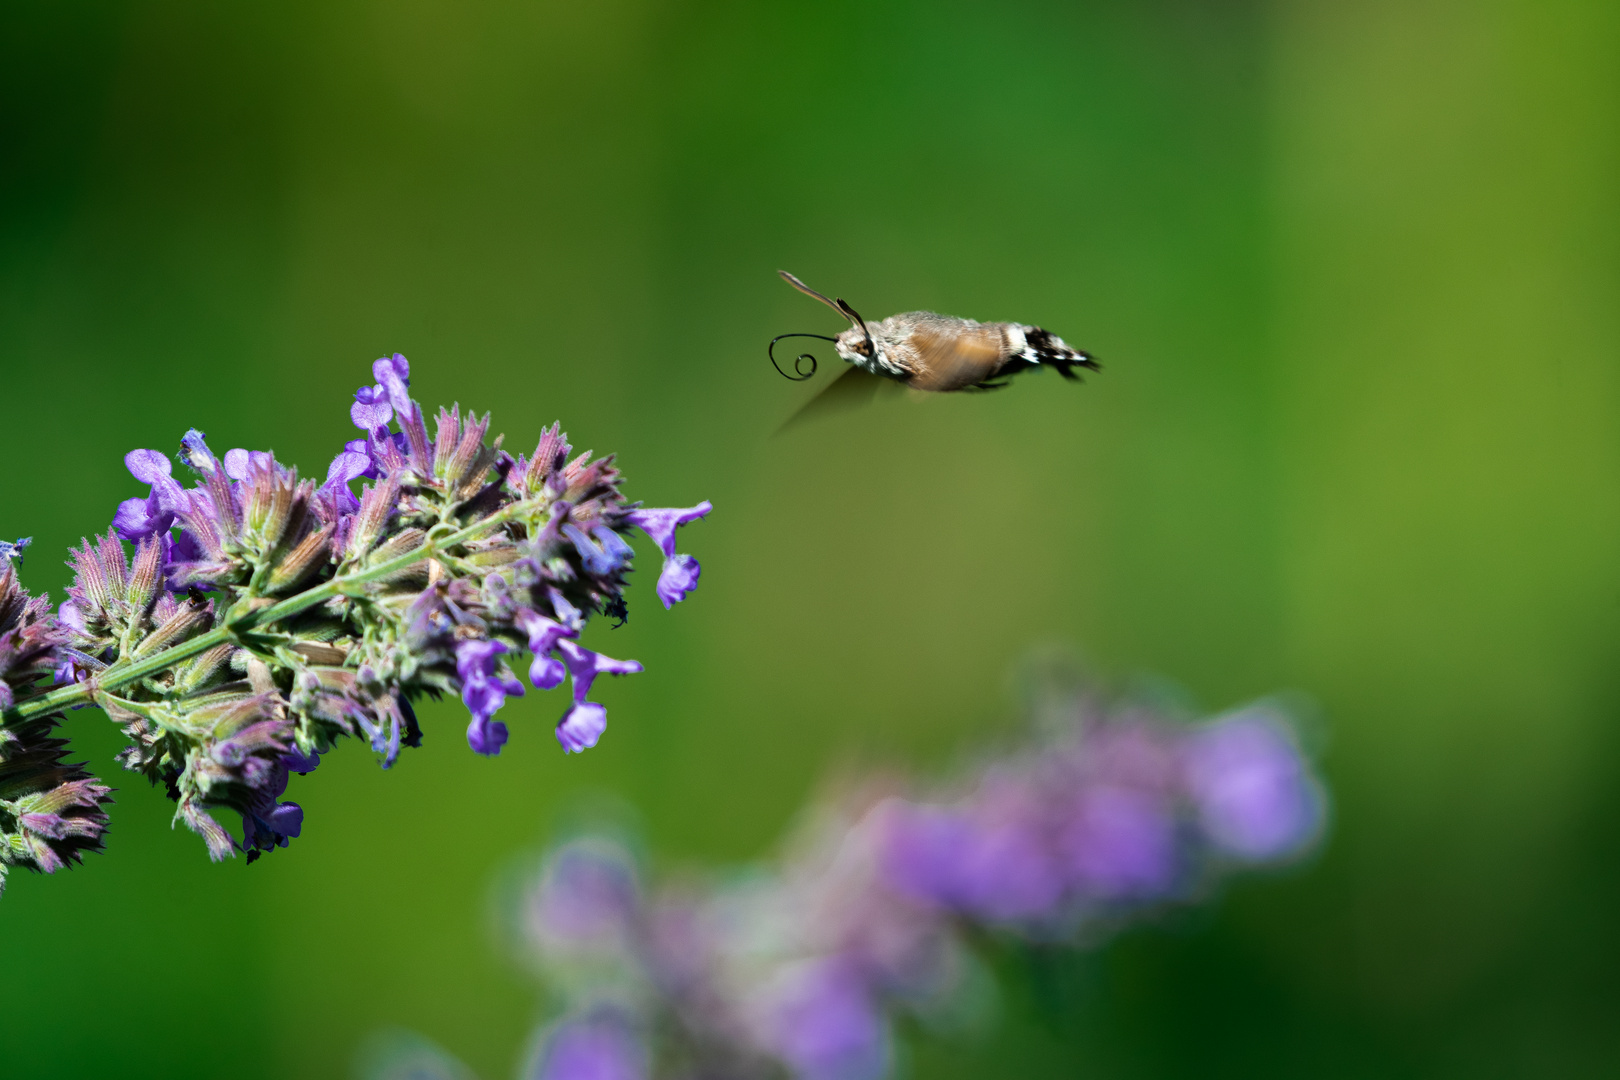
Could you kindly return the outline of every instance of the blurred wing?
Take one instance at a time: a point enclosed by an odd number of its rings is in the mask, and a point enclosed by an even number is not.
[[[804,405],[776,430],[778,435],[804,422],[855,408],[870,403],[878,391],[892,381],[851,365],[846,370]]]
[[[1004,339],[1000,326],[992,324],[966,328],[962,331],[938,330],[924,326],[912,331],[911,342],[921,360],[920,371],[907,382],[914,389],[941,392],[958,390],[975,384],[994,375],[1004,359]]]

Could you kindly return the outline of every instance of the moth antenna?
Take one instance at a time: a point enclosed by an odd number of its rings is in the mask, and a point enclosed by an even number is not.
[[[842,315],[844,312],[837,302],[811,288],[795,276],[784,270],[779,270],[779,275],[793,287],[799,291],[825,304]]]
[[[780,374],[791,381],[803,381],[812,377],[816,372],[818,363],[814,355],[808,352],[801,353],[795,358],[794,365],[795,374],[791,375],[782,369],[774,356],[774,346],[780,339],[791,337],[809,337],[836,343],[836,338],[823,335],[806,333],[789,333],[780,335],[772,339],[768,347],[768,354],[773,365]],[[805,370],[803,365],[808,360],[809,368]]]
[[[861,330],[865,340],[866,348],[865,352],[867,356],[875,355],[875,347],[870,332],[861,316],[842,298],[838,298],[836,302],[837,308],[856,326]]]

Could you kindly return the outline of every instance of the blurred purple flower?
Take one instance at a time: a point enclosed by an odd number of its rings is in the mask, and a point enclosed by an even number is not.
[[[1060,843],[1077,887],[1083,892],[1103,900],[1156,897],[1168,893],[1174,883],[1177,869],[1175,822],[1171,807],[1155,793],[1124,786],[1101,786],[1078,793]]]
[[[633,931],[641,900],[634,863],[626,852],[615,844],[582,838],[565,845],[548,857],[544,872],[527,912],[533,937],[545,947],[600,946],[613,940],[626,938]]]
[[[875,1080],[888,1074],[891,1054],[887,1026],[865,979],[847,963],[838,958],[808,962],[783,973],[771,996],[769,1029],[772,1048],[801,1080]]]
[[[601,1009],[593,1015],[568,1018],[556,1025],[543,1045],[535,1065],[528,1074],[528,1080],[644,1080],[648,1076],[647,1051],[627,1021],[615,1012]]]
[[[1204,831],[1218,848],[1238,858],[1257,862],[1285,858],[1301,851],[1317,837],[1325,814],[1322,795],[1284,722],[1266,710],[1253,709],[1214,721],[1193,734],[1185,747],[1188,780]]]

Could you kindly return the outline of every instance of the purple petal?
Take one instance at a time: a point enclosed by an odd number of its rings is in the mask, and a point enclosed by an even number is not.
[[[273,455],[264,451],[253,451],[237,448],[226,452],[223,461],[225,474],[234,480],[243,481],[247,480],[254,469],[265,469],[274,470],[275,463]]]
[[[589,573],[604,576],[609,575],[620,569],[633,551],[623,540],[610,530],[599,528],[596,533],[599,540],[603,533],[612,538],[613,546],[600,545],[575,525],[570,524],[562,526],[562,532],[572,541]]]
[[[470,639],[459,643],[456,650],[458,676],[465,681],[479,675],[488,676],[493,674],[497,657],[507,652],[507,645],[498,641],[483,639]]]
[[[72,600],[66,600],[58,607],[58,619],[63,624],[81,635],[87,633],[87,628],[82,614]]]
[[[683,509],[644,509],[633,511],[626,520],[640,528],[657,543],[665,559],[657,588],[658,595],[668,609],[694,589],[701,572],[698,562],[692,556],[679,554],[675,551],[675,535],[678,527],[706,516],[712,510],[712,504],[706,500],[696,506]]]
[[[566,674],[566,668],[562,661],[548,655],[536,655],[529,671],[531,684],[538,690],[550,690],[561,684]]]
[[[556,735],[566,753],[578,753],[595,746],[607,725],[605,707],[597,703],[581,702],[570,708],[556,726]]]
[[[682,509],[675,508],[639,509],[629,513],[627,520],[652,538],[666,557],[674,556],[675,552],[675,535],[677,527],[704,518],[712,509],[712,504],[706,500],[696,506]]]
[[[882,818],[882,865],[886,880],[899,891],[914,898],[945,905],[958,904],[961,893],[957,877],[963,851],[971,828],[961,815],[938,808],[897,801],[888,805]]]
[[[282,762],[288,771],[303,774],[311,773],[318,766],[321,755],[317,752],[306,755],[295,747],[283,754]]]
[[[640,663],[632,660],[617,660],[581,647],[576,642],[565,639],[558,642],[558,649],[562,654],[573,681],[573,693],[576,704],[584,704],[596,676],[600,674],[622,675],[641,672],[643,668]]]
[[[283,837],[296,837],[300,835],[304,813],[298,804],[290,802],[278,804],[267,816],[267,823],[278,834]]]
[[[32,537],[24,537],[14,542],[0,541],[0,564],[14,560],[20,565],[23,560],[23,552],[32,542]]]
[[[565,626],[530,609],[525,608],[519,610],[514,617],[514,622],[528,637],[528,646],[530,651],[539,657],[550,653],[561,639],[577,637],[578,631]]]
[[[167,456],[156,450],[138,449],[125,454],[125,465],[138,481],[150,485],[156,485],[161,479],[172,475],[172,463]]]
[[[223,459],[223,465],[226,475],[235,480],[244,480],[248,478],[251,461],[248,450],[237,448],[226,452]]]
[[[702,569],[693,555],[677,554],[666,558],[656,588],[657,594],[668,610],[695,588]]]
[[[373,376],[386,392],[389,403],[396,414],[403,418],[413,413],[415,407],[409,396],[409,363],[403,355],[397,353],[390,357],[381,358],[373,363]]]
[[[351,421],[358,427],[368,432],[387,425],[393,416],[393,410],[387,399],[386,391],[380,386],[361,387],[355,394],[356,400],[350,408]]]
[[[329,487],[346,485],[352,481],[367,475],[373,468],[369,454],[346,449],[334,457],[330,465],[324,485]]]
[[[1067,825],[1061,842],[1076,884],[1088,892],[1105,899],[1150,897],[1168,892],[1175,883],[1177,869],[1174,824],[1169,808],[1156,793],[1115,786],[1099,787],[1082,793],[1075,804],[1075,816]]]
[[[505,688],[497,681],[479,671],[469,676],[464,676],[462,691],[462,698],[465,705],[474,716],[489,717],[501,708],[507,695]]]
[[[154,496],[143,499],[130,499],[122,502],[115,513],[112,524],[122,538],[133,543],[168,530],[173,524],[174,514],[158,509],[158,501]]]
[[[772,1044],[775,1051],[792,1066],[793,1074],[806,1080],[876,1080],[889,1074],[891,1053],[886,1023],[866,981],[853,965],[838,958],[807,961],[787,975],[778,989],[771,1011]]]
[[[498,755],[501,748],[508,740],[508,730],[505,724],[475,715],[466,731],[469,745],[474,752],[488,756]]]

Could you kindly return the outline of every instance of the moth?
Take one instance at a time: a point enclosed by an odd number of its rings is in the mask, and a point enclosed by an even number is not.
[[[847,404],[870,395],[886,380],[925,392],[981,391],[1004,388],[1014,374],[1050,367],[1067,380],[1080,381],[1075,369],[1101,370],[1093,355],[1075,348],[1042,327],[1012,322],[982,322],[923,311],[900,313],[869,325],[845,300],[826,297],[786,271],[779,271],[781,277],[797,290],[827,305],[852,324],[838,336],[783,334],[772,340],[771,360],[775,365],[774,344],[784,337],[816,337],[833,342],[838,355],[852,366],[790,420],[791,425],[819,404]],[[795,364],[795,382],[815,374],[815,358],[804,352]],[[807,359],[811,366],[806,372],[800,364]]]

